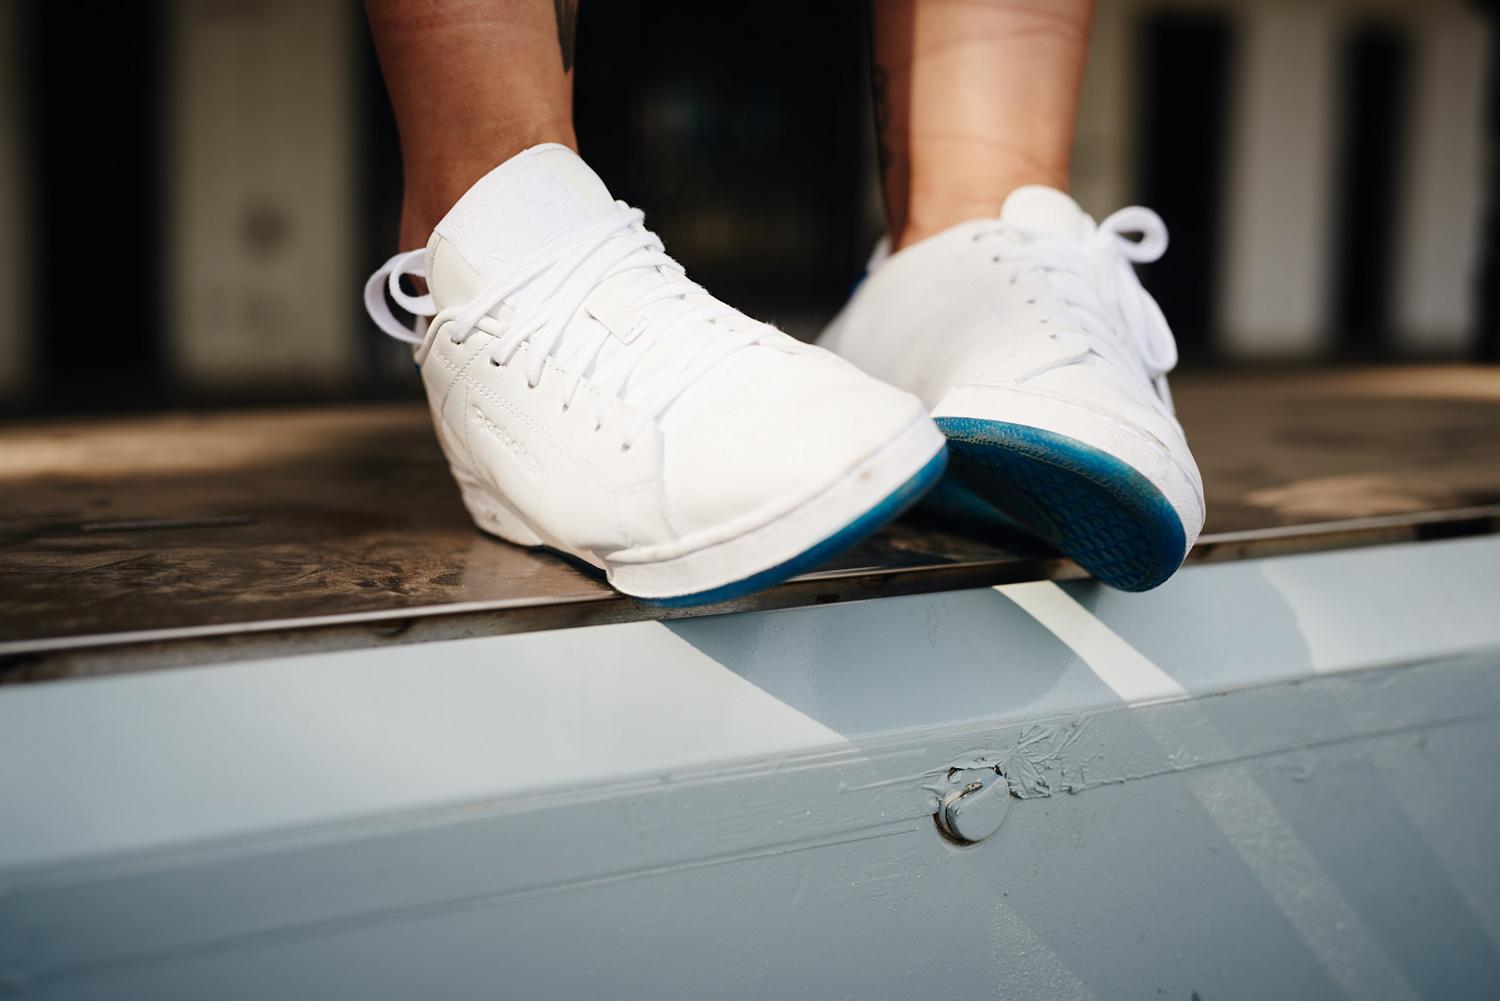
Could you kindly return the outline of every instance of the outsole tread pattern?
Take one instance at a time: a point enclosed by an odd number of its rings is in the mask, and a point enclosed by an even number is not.
[[[1181,520],[1169,501],[1144,475],[1120,459],[1069,437],[1029,426],[980,419],[943,417],[936,422],[948,437],[952,459],[950,473],[996,510],[997,517],[1025,529],[1068,556],[1102,582],[1126,591],[1144,591],[1163,583],[1180,566],[1187,543]]]

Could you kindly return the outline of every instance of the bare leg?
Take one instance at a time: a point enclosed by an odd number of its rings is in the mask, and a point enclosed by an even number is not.
[[[491,169],[526,148],[546,141],[577,147],[572,121],[573,30],[577,0],[367,0],[366,6],[386,83],[392,100],[401,140],[405,185],[399,249],[415,249],[425,244],[432,230],[462,194]]]
[[[1077,104],[1092,13],[1093,0],[872,0],[874,81],[885,196],[894,245],[898,249],[969,219],[998,215],[1006,195],[1021,185],[1040,184],[1066,191]]]

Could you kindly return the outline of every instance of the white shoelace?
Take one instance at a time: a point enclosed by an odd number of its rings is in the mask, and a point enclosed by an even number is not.
[[[634,387],[622,398],[639,413],[623,439],[626,450],[699,377],[732,353],[772,335],[772,328],[750,321],[732,326],[713,321],[739,316],[735,310],[711,298],[666,253],[657,235],[642,228],[643,212],[620,205],[622,209],[569,238],[538,250],[509,269],[510,273],[490,285],[465,307],[438,311],[431,295],[411,296],[399,287],[402,276],[425,277],[425,250],[396,254],[371,276],[364,289],[367,313],[387,335],[418,345],[423,339],[396,319],[385,300],[385,291],[407,311],[426,318],[458,344],[482,326],[490,309],[505,301],[514,312],[503,333],[498,333],[489,358],[494,365],[506,365],[524,343],[531,343],[526,373],[527,385],[534,388],[542,377],[547,358],[557,351],[555,361],[564,371],[563,407],[570,407],[586,374],[600,394],[594,427],[599,428],[648,350],[670,337],[681,335],[678,357],[640,387]],[[639,278],[623,290],[622,296],[641,316],[645,327],[596,368],[596,363],[613,334],[601,325],[563,340],[564,331],[594,291],[609,278],[639,270]]]
[[[1132,265],[1157,261],[1168,247],[1167,229],[1159,216],[1147,207],[1131,206],[1115,212],[1098,225],[1088,241],[1071,241],[997,220],[985,223],[975,239],[1012,232],[1024,237],[1025,242],[1007,246],[995,260],[1024,262],[1012,279],[1017,282],[1037,273],[1046,273],[1051,283],[1034,301],[1062,303],[1062,315],[1076,323],[1078,330],[1058,330],[1053,336],[1076,342],[1123,370],[1140,385],[1156,409],[1175,423],[1174,409],[1165,376],[1178,362],[1177,348],[1170,327],[1155,300],[1143,289]],[[1125,329],[1126,341],[1116,333],[1113,315],[1117,311]],[[1128,233],[1141,233],[1141,240],[1130,240]]]

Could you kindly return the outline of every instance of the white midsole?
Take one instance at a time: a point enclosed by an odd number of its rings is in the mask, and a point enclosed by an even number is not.
[[[817,494],[792,509],[735,536],[666,558],[651,559],[650,547],[623,550],[602,559],[598,553],[577,550],[550,537],[489,486],[455,462],[451,464],[471,516],[482,529],[524,546],[548,545],[603,569],[613,585],[625,593],[642,598],[670,598],[706,591],[739,581],[793,559],[844,528],[903,486],[942,450],[947,440],[927,416],[922,414],[895,438]]]
[[[1152,436],[1099,409],[1029,390],[989,385],[959,385],[948,392],[933,410],[933,418],[950,417],[990,420],[1032,427],[1068,437],[1118,458],[1146,477],[1171,503],[1183,526],[1187,550],[1201,531],[1206,513],[1200,481]]]

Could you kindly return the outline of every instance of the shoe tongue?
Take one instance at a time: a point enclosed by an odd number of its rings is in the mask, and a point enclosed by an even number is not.
[[[600,178],[571,148],[558,144],[543,144],[528,151],[573,197],[595,221],[603,218],[618,211],[618,205]]]
[[[1004,202],[1000,216],[1001,220],[1021,228],[1065,239],[1082,240],[1088,236],[1089,218],[1071,197],[1053,188],[1037,185],[1028,185],[1014,190]]]
[[[487,174],[466,193],[436,227],[436,232],[451,244],[486,284],[513,275],[517,265],[533,252],[588,227],[620,209],[599,177],[569,147],[546,143],[521,152]],[[686,330],[651,347],[636,364],[629,381],[638,386],[672,363],[694,334]],[[637,269],[611,277],[599,287],[622,295],[636,284],[643,274]],[[555,350],[562,351],[586,329],[586,316],[580,311],[567,326]],[[595,359],[596,366],[607,364],[628,345],[613,337],[604,344]],[[509,302],[515,308],[529,305],[530,291],[522,289]],[[654,310],[668,308],[662,302]]]
[[[451,244],[485,282],[496,281],[535,250],[581,230],[619,209],[603,183],[572,149],[558,144],[544,144],[525,150],[491,171],[466,192],[437,226],[436,232]]]

